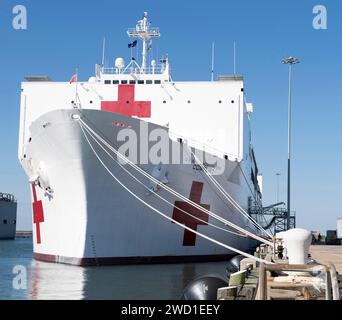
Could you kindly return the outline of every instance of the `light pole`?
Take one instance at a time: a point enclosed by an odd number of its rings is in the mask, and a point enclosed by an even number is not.
[[[277,201],[276,203],[279,203],[279,178],[281,174],[280,173],[276,173],[277,179],[277,199],[276,197]]]
[[[298,58],[290,57],[283,60],[282,59],[282,63],[288,65],[289,67],[289,83],[288,104],[288,171],[287,192],[287,230],[291,229],[290,228],[290,219],[291,213],[290,198],[291,192],[290,194],[291,188],[290,190],[291,174],[290,176],[291,170],[291,102],[292,94],[291,90],[292,74],[292,66],[300,62]]]

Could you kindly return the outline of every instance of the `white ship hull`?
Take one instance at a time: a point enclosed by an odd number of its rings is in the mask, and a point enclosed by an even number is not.
[[[172,81],[169,59],[151,60],[152,41],[160,37],[159,28],[151,27],[146,11],[134,28],[129,28],[126,35],[134,41],[129,44],[130,48],[136,46],[138,40],[142,42],[141,66],[132,55],[128,65],[121,56],[115,59],[114,68],[96,64],[95,74],[86,81],[79,81],[77,72],[68,82],[51,81],[47,76],[28,76],[22,84],[18,157],[29,178],[32,191],[34,256],[41,260],[82,265],[95,264],[220,260],[234,252],[247,251],[254,242],[245,236],[260,240],[249,216],[253,207],[261,208],[262,188],[252,145],[250,123],[253,107],[246,100],[243,78],[239,76],[223,76],[217,81]],[[136,145],[136,152],[128,155],[137,167],[131,164],[119,165],[117,155],[109,155],[99,146],[108,144],[104,150],[115,152],[130,142]],[[199,161],[187,150],[188,146],[202,155]],[[218,185],[214,186],[204,166],[214,175]],[[93,141],[91,134],[99,134]],[[102,136],[103,141],[97,144]]]
[[[224,259],[232,252],[196,235],[165,219],[137,200],[115,181],[98,159],[89,145],[78,121],[71,118],[73,114],[78,114],[101,133],[111,145],[118,146],[117,135],[121,127],[113,124],[120,123],[128,124],[137,133],[139,141],[143,138],[140,134],[142,120],[112,113],[95,110],[78,110],[66,109],[49,112],[41,116],[31,124],[30,131],[31,138],[26,147],[23,165],[29,177],[39,168],[41,174],[54,191],[51,196],[38,186],[32,186],[34,257],[39,260],[82,265],[183,261],[216,260]],[[182,207],[182,203],[172,195],[161,189],[156,192],[172,204],[166,203],[138,183],[96,145],[90,138],[95,150],[112,173],[139,197],[171,218],[190,226],[200,232],[230,246],[245,251],[253,244],[249,239],[219,230],[202,222],[198,226],[193,218],[178,214],[175,206]],[[168,186],[188,198],[192,196],[194,200],[224,218],[244,228],[249,228],[250,224],[232,208],[217,190],[211,185],[203,172],[191,164],[165,164],[162,168],[168,181]],[[224,173],[215,178],[243,208],[247,210],[248,198],[253,196],[244,179],[243,174],[237,163],[226,160]],[[138,175],[129,165],[123,166],[150,187],[152,182]],[[151,164],[140,165],[147,173],[152,173],[157,165]],[[212,218],[205,215],[201,218],[209,223],[224,227]],[[170,146],[181,143],[169,139]],[[159,126],[149,124],[149,131]]]

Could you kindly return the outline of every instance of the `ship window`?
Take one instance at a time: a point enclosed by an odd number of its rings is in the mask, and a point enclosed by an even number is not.
[[[189,104],[192,102],[189,100],[186,102]]]
[[[250,196],[249,195],[247,200],[248,206],[248,214],[251,215],[252,211],[252,197]]]
[[[7,220],[5,218],[3,221],[3,224],[7,224]]]
[[[135,84],[137,82],[135,80],[131,80],[130,79],[129,84]]]
[[[233,105],[235,101],[233,100],[231,102]]]
[[[244,92],[244,88],[241,88],[241,92]]]
[[[113,84],[119,84],[119,80],[113,80]]]
[[[146,84],[152,84],[154,82],[151,80],[146,80]]]
[[[121,84],[127,84],[127,80],[121,80]]]
[[[104,83],[107,84],[111,84],[111,81],[109,80],[105,80]]]
[[[138,84],[144,84],[144,80],[138,80]]]
[[[166,104],[166,101],[164,99],[163,103]]]
[[[154,83],[157,84],[161,84],[161,80],[155,80]]]
[[[218,101],[221,105],[222,101],[221,100]]]
[[[13,224],[16,224],[16,220],[13,220]]]
[[[91,100],[90,103],[91,104],[94,102]]]

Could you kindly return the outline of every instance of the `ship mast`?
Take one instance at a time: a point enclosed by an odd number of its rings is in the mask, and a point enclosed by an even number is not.
[[[142,40],[142,61],[140,73],[146,73],[147,67],[146,68],[147,62],[147,53],[151,46],[152,38],[155,38],[160,37],[159,28],[151,27],[150,28],[150,23],[148,20],[148,14],[149,13],[145,12],[144,13],[143,19],[138,21],[136,27],[137,28],[129,28],[127,32],[128,36],[131,38],[137,38],[141,40]]]

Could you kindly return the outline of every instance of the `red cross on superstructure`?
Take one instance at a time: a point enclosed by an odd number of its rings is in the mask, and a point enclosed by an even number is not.
[[[180,223],[196,231],[198,225],[208,225],[208,215],[199,209],[190,204],[186,202],[179,201],[175,201],[175,207],[173,213],[173,219]],[[203,183],[201,182],[193,181],[190,193],[189,199],[196,203],[201,205],[204,208],[208,210],[210,209],[210,205],[204,204],[200,204],[203,188]],[[195,246],[196,242],[196,234],[188,230],[184,230],[183,246]],[[194,216],[202,220],[202,222],[194,218]],[[184,213],[183,210],[189,214]]]
[[[151,118],[151,101],[135,101],[135,84],[129,84],[127,85],[118,85],[118,101],[101,101],[101,110],[121,114],[127,116],[136,116],[140,118]]]
[[[40,227],[40,223],[44,222],[44,213],[43,209],[42,202],[41,200],[37,201],[37,196],[36,189],[34,184],[32,184],[33,202],[32,207],[33,205],[33,221],[35,225],[36,223],[36,238],[37,244],[40,244],[41,242]]]

